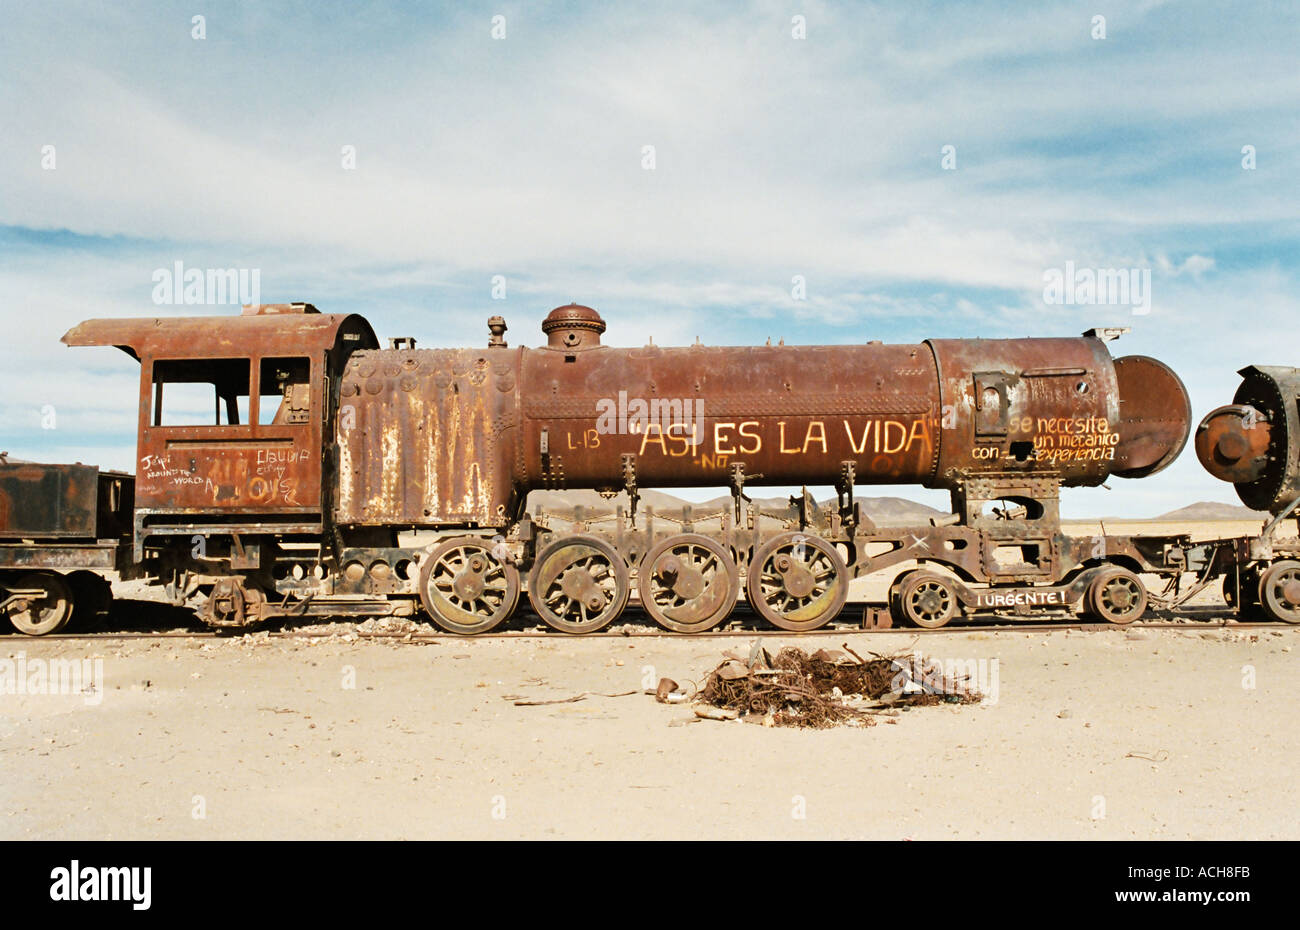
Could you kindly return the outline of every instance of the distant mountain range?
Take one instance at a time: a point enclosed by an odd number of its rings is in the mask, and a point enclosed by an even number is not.
[[[550,514],[565,520],[576,505],[582,507],[586,518],[611,515],[617,506],[628,507],[627,493],[621,492],[608,500],[592,490],[575,489],[563,491],[534,491],[529,495],[528,510],[534,514],[539,504]],[[895,497],[866,497],[859,495],[854,498],[862,503],[868,517],[879,525],[900,525],[927,523],[931,517],[944,515],[941,511],[912,501]],[[692,519],[701,520],[721,513],[732,506],[732,497],[723,495],[701,502],[691,502],[661,491],[646,490],[641,492],[639,505],[642,512],[650,506],[658,516],[679,520],[684,506],[692,507]],[[753,495],[750,506],[757,506],[764,514],[783,515],[790,506],[788,497],[759,497]],[[820,508],[834,508],[837,502],[833,499],[817,502]]]
[[[586,518],[612,516],[617,506],[627,507],[627,496],[623,491],[608,500],[592,490],[575,489],[563,491],[534,491],[529,497],[529,511],[534,512],[540,503],[549,514],[565,520],[575,506],[582,506]],[[920,503],[897,497],[870,497],[859,494],[854,499],[861,502],[869,518],[879,526],[927,524],[932,517],[947,516],[944,512]],[[1154,517],[1114,516],[1103,519],[1132,519],[1167,522],[1193,522],[1264,519],[1268,515],[1239,505],[1202,501]],[[702,520],[719,514],[732,503],[730,495],[722,495],[703,502],[691,502],[662,491],[646,490],[640,494],[640,507],[643,513],[648,506],[658,515],[670,519],[681,519],[683,506],[691,506],[693,519]],[[789,506],[788,497],[754,497],[753,504],[766,514],[777,516],[785,514]],[[834,508],[834,498],[818,502],[821,508]]]
[[[1152,518],[1161,521],[1196,521],[1264,519],[1269,515],[1265,512],[1252,510],[1243,506],[1215,502],[1201,501]]]

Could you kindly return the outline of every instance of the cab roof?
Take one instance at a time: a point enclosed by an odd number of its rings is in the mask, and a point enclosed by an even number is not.
[[[60,340],[70,346],[115,346],[138,360],[145,358],[218,358],[300,354],[328,350],[336,344],[342,332],[351,337],[352,349],[372,349],[380,347],[372,329],[364,318],[355,314],[322,314],[309,304],[246,305],[239,317],[222,316],[91,319],[75,325]]]

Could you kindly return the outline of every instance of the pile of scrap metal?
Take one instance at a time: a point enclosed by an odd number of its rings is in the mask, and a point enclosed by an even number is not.
[[[757,640],[746,657],[727,651],[725,660],[712,670],[697,695],[695,715],[709,719],[744,719],[767,726],[791,726],[805,728],[827,728],[839,725],[874,726],[876,716],[895,717],[898,707],[942,703],[975,703],[982,697],[967,681],[932,673],[932,667],[908,654],[864,658],[845,645],[843,651],[821,649],[811,654],[795,647],[783,647],[774,658]],[[684,696],[669,679],[662,682],[656,698],[665,703],[682,703]]]

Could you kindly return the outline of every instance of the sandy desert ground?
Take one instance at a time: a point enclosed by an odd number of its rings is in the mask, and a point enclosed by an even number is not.
[[[648,678],[702,678],[726,647],[744,648],[746,639],[512,637],[420,645],[326,638],[317,642],[249,637],[105,643],[102,690],[98,695],[5,696],[0,724],[4,838],[872,838],[1294,839],[1300,836],[1294,805],[1297,633],[1232,627],[1183,631],[1009,632],[925,635],[918,645],[933,658],[990,659],[986,703],[912,708],[869,728],[808,731],[699,720],[686,707],[659,704],[650,696],[596,697],[570,704],[515,706],[512,696],[542,699],[639,690]],[[916,637],[905,633],[858,633],[818,643],[889,652],[906,648]],[[86,658],[81,642],[7,642],[34,657]],[[765,636],[769,649],[790,639]]]
[[[700,681],[728,649],[746,650],[754,634],[729,637],[515,635],[418,643],[360,639],[344,624],[306,629],[303,636],[39,641],[12,636],[0,637],[0,656],[17,661],[91,660],[94,686],[80,694],[0,694],[1,838],[867,838],[1300,839],[1293,800],[1300,712],[1294,699],[1300,630],[1200,623],[1177,629],[1111,629],[1100,631],[853,632],[816,637],[762,636],[769,651],[786,644],[893,653],[920,651],[934,659],[975,662],[987,697],[983,703],[912,708],[867,728],[808,731],[697,719],[688,706],[660,704],[644,693],[520,707],[517,699],[554,700],[589,692],[640,692],[663,676]],[[1239,529],[1210,526],[1208,536]]]

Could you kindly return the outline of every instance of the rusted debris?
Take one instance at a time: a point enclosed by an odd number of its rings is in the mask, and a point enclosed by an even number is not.
[[[838,725],[872,726],[874,716],[890,707],[947,703],[974,703],[981,697],[964,682],[938,675],[917,655],[879,656],[865,660],[846,646],[843,651],[821,649],[811,655],[795,647],[782,648],[774,658],[756,642],[748,662],[731,652],[709,675],[698,699],[708,713],[697,707],[696,714],[710,719],[757,718],[766,726],[791,726],[807,728],[826,728]]]
[[[888,606],[874,605],[866,605],[863,610],[862,626],[864,630],[884,630],[892,628],[893,622]]]

